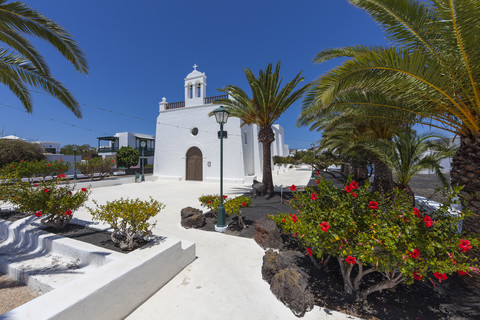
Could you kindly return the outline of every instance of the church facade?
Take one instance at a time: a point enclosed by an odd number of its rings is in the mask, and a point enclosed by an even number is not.
[[[206,75],[196,70],[196,64],[193,71],[185,78],[184,87],[185,101],[169,103],[164,97],[159,104],[159,114],[157,118],[155,147],[154,174],[159,179],[210,181],[219,181],[220,173],[220,142],[218,137],[219,125],[216,121],[214,116],[210,117],[209,113],[219,107],[211,102],[225,96],[206,97]],[[223,176],[225,182],[238,183],[251,183],[262,171],[263,166],[262,151],[262,144],[258,142],[258,125],[247,125],[241,126],[242,122],[239,118],[229,117],[224,127],[228,137],[224,139],[223,156]],[[272,155],[287,156],[289,151],[288,146],[284,144],[284,129],[277,124],[272,127],[275,134],[275,140],[272,144]]]

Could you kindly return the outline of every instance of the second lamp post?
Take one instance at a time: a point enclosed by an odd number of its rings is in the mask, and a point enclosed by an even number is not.
[[[217,210],[217,223],[215,226],[215,230],[219,232],[226,232],[227,229],[225,213],[225,209],[223,205],[223,145],[223,140],[224,134],[223,129],[223,125],[227,123],[229,112],[221,106],[213,111],[215,115],[217,123],[221,124],[220,125],[220,131],[219,135],[220,141],[220,204]]]

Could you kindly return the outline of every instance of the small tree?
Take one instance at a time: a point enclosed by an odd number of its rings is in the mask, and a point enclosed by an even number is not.
[[[55,161],[48,161],[44,160],[36,161],[27,161],[13,162],[7,165],[2,169],[2,173],[3,179],[6,179],[10,182],[14,182],[23,178],[27,178],[32,183],[37,180],[40,180],[44,182],[48,178],[52,179],[67,172],[70,167],[70,163],[66,162],[61,159],[60,160],[56,159]]]
[[[166,206],[151,198],[149,202],[137,199],[133,200],[120,198],[122,199],[106,203],[105,205],[98,205],[96,201],[93,201],[97,207],[97,209],[87,208],[92,215],[94,220],[99,220],[108,223],[114,230],[111,236],[113,242],[120,245],[121,250],[133,250],[138,243],[138,240],[152,235],[151,230],[155,227],[156,223],[151,224],[147,221],[158,214]]]
[[[139,151],[136,149],[132,147],[128,146],[124,146],[119,149],[116,153],[116,158],[117,166],[122,167],[129,168],[138,164],[139,160]]]
[[[96,149],[96,148],[93,147],[87,144],[81,145],[80,145],[71,144],[63,146],[60,150],[60,154],[61,153],[65,155],[74,155],[75,153],[73,150],[75,146],[77,149],[76,154],[79,155],[87,155],[92,156],[90,155],[95,155],[98,153]]]
[[[238,223],[242,229],[245,228],[245,223],[241,214],[241,208],[245,208],[250,206],[252,202],[250,198],[245,196],[241,196],[229,199],[227,200],[228,196],[224,195],[224,204],[225,212],[229,215],[233,215],[231,214],[237,215],[238,219]],[[220,204],[220,195],[204,195],[199,198],[201,205],[206,207],[213,211],[217,212],[218,208]]]
[[[83,174],[87,176],[93,181],[95,174],[99,174],[100,180],[107,176],[115,165],[115,161],[112,159],[103,159],[100,157],[96,157],[80,162],[76,162],[76,166],[80,171]]]
[[[4,139],[0,139],[0,167],[4,167],[4,166],[13,162],[28,161],[34,161],[46,159],[44,155],[43,155],[39,145],[27,142],[23,140]]]

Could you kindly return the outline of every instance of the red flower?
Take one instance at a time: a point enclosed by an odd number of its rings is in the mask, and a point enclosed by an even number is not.
[[[346,185],[348,186],[345,186],[344,190],[348,193],[349,193],[353,190],[352,189],[350,185]]]
[[[312,250],[310,248],[306,248],[306,250],[308,254],[308,255],[312,256]]]
[[[459,275],[465,275],[468,273],[466,271],[460,270],[458,271]]]
[[[317,199],[317,195],[318,194],[314,193],[311,195],[311,199],[315,201]]]
[[[35,216],[38,217],[42,216],[42,212],[39,211],[35,213]]]
[[[13,168],[13,165],[10,165],[10,168]]]
[[[290,188],[290,189],[292,192],[296,190],[296,187],[293,183],[291,187]]]
[[[34,183],[34,186],[38,187],[38,184],[36,183]]]
[[[357,194],[354,192],[350,193],[353,195],[351,196],[357,197]]]
[[[293,235],[295,238],[298,234],[298,232]]]
[[[246,205],[246,203],[244,202],[242,202],[242,207],[245,207]]]
[[[413,210],[414,215],[418,217],[420,217],[420,212],[418,208],[414,207]]]
[[[330,225],[325,221],[324,221],[320,224],[322,231],[327,232],[328,232],[328,231],[330,227]]]
[[[63,174],[60,175],[58,175],[57,178],[64,178],[67,176]]]
[[[458,245],[460,249],[462,252],[466,252],[472,248],[470,241],[465,239],[460,239],[460,244]]]
[[[68,194],[71,195],[72,193],[72,191],[68,191]]]
[[[351,181],[350,184],[349,184],[352,190],[356,190],[358,187],[358,183],[354,181]]]
[[[316,181],[317,186],[321,181],[321,179],[319,179],[317,180]]]
[[[73,213],[72,212],[71,210],[67,210],[65,213],[65,215],[69,216]]]
[[[228,196],[227,195],[223,195],[223,199],[226,199]]]
[[[441,282],[441,280],[446,280],[448,278],[446,274],[444,273],[435,272],[434,275],[435,278],[439,279],[440,284]]]
[[[425,217],[424,215],[423,221],[425,222],[425,226],[427,227],[431,227],[433,226],[433,222],[431,218],[430,217],[426,215]]]
[[[282,223],[285,223],[286,219],[282,219]]]
[[[353,265],[354,263],[355,265],[356,258],[351,256],[348,256],[345,260],[346,262]]]
[[[292,215],[291,219],[292,217],[292,222],[295,223],[297,222],[297,218],[295,214],[293,215]]]
[[[87,188],[81,188],[81,191],[86,192],[87,192]]]
[[[374,210],[378,209],[379,205],[378,207],[378,202],[374,201],[369,201],[369,207],[370,209],[374,209]]]
[[[413,278],[416,280],[421,281],[421,280],[423,276],[419,274],[417,273],[419,272],[413,272]]]
[[[409,253],[411,257],[411,258],[416,259],[418,258],[420,254],[420,250],[416,248],[413,251],[409,252]]]
[[[20,160],[20,162],[24,162],[24,160]]]
[[[51,166],[49,165],[51,164],[47,163],[47,167]]]
[[[50,192],[50,188],[45,188],[43,191],[46,193]]]

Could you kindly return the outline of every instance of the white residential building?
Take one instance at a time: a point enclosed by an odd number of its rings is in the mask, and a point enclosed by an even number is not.
[[[184,101],[169,103],[164,97],[159,104],[159,114],[157,120],[155,148],[154,175],[161,179],[218,181],[220,174],[220,142],[218,137],[219,125],[216,121],[214,116],[209,117],[209,113],[220,106],[211,104],[215,99],[228,97],[222,96],[206,97],[206,75],[196,70],[196,64],[193,71],[184,79]],[[238,118],[229,117],[228,121],[224,126],[224,131],[227,131],[227,137],[224,141],[224,181],[239,183],[251,182],[256,176],[262,172],[262,145],[258,141],[258,134],[259,128],[255,125],[242,125],[242,121]],[[277,124],[272,127],[275,134],[275,140],[272,144],[272,156],[278,155],[285,156],[289,153],[288,145],[284,145],[284,129]]]
[[[142,140],[146,142],[146,146],[143,150],[144,157],[143,164],[148,165],[146,164],[152,165],[154,161],[155,141],[155,136],[146,134],[142,134],[129,132],[121,132],[119,133],[115,133],[115,135],[111,136],[98,137],[98,154],[104,158],[114,158],[119,148],[129,146],[134,148],[138,150],[140,154],[140,158],[142,159],[142,149],[140,144]],[[140,167],[140,160],[138,165]]]

